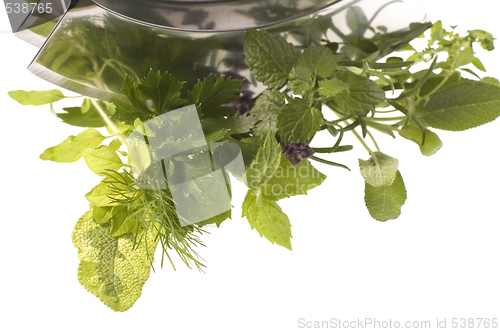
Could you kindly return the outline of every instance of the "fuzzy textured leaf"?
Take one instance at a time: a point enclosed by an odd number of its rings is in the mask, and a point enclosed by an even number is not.
[[[359,163],[360,171],[366,183],[367,183],[374,187],[385,186],[391,185],[396,176],[399,164],[398,160],[383,153],[379,152],[374,152],[369,160],[365,160],[359,159]]]
[[[375,187],[365,182],[365,203],[371,216],[378,221],[386,221],[392,219],[396,219],[401,213],[401,208],[404,204],[407,198],[407,194],[403,179],[399,171],[391,185]]]

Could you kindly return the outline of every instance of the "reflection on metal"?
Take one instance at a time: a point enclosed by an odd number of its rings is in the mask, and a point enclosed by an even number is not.
[[[134,175],[139,186],[146,189],[168,190],[173,198],[178,216],[182,226],[201,222],[221,214],[231,209],[230,185],[229,174],[245,182],[245,167],[241,151],[237,145],[230,143],[207,143],[201,125],[196,107],[192,105],[166,113],[148,121],[131,133],[128,140],[131,163]]]
[[[366,59],[375,60],[388,54],[401,43],[417,36],[429,26],[428,18],[417,0],[286,0],[169,1],[103,0],[81,0],[63,16],[29,68],[35,74],[57,85],[91,97],[107,100],[114,96],[119,98],[124,75],[127,74],[137,79],[146,76],[150,69],[170,72],[173,76],[186,81],[188,88],[211,73],[217,76],[225,76],[245,80],[242,88],[250,93],[259,94],[264,88],[251,74],[244,60],[243,46],[246,29],[261,28],[272,33],[281,35],[299,48],[314,44],[339,43],[338,52],[347,60]]]

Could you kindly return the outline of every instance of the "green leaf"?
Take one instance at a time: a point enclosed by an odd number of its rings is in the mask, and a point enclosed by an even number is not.
[[[346,17],[347,24],[355,36],[359,37],[363,37],[367,29],[370,25],[367,18],[364,13],[360,6],[350,6],[347,10]]]
[[[407,194],[403,179],[399,171],[391,185],[374,187],[367,183],[365,183],[365,203],[371,216],[378,221],[386,221],[392,219],[396,219],[401,213],[401,209],[407,198]]]
[[[151,69],[148,75],[142,79],[140,84],[138,86],[138,90],[142,96],[152,101],[156,112],[161,114],[171,110],[174,110],[185,104],[186,100],[180,98],[182,89],[184,82],[177,81],[167,71],[162,75],[159,71],[155,72]]]
[[[78,256],[80,263],[78,270],[78,280],[85,289],[97,297],[106,305],[115,311],[123,312],[131,308],[141,294],[143,285],[149,277],[151,263],[158,240],[153,232],[147,230],[139,242],[130,234],[115,238],[109,236],[111,224],[98,225],[92,221],[92,210],[88,210],[78,221],[72,234],[73,245],[78,249]]]
[[[348,92],[350,87],[347,83],[344,82],[337,79],[324,79],[326,80],[321,80],[319,83],[319,90],[318,90],[321,96],[326,97],[332,97],[342,92]]]
[[[270,199],[275,201],[281,199],[297,195],[307,195],[308,191],[322,184],[322,183],[326,178],[326,176],[320,172],[306,159],[302,159],[298,165],[292,165],[290,161],[282,153],[280,164],[273,176],[268,182],[260,187],[261,194]]]
[[[109,145],[109,147],[116,151],[122,146],[122,143],[120,139],[118,138],[114,139]]]
[[[251,131],[255,124],[257,120],[253,116],[249,115],[240,115],[236,113],[226,118],[207,118],[201,119],[202,127],[206,130],[212,131],[222,130],[226,130],[230,135],[241,134],[245,134]]]
[[[224,138],[229,131],[228,129],[218,129],[205,136],[206,141],[209,143],[216,142]]]
[[[112,207],[111,212],[112,217],[111,218],[111,227],[109,235],[113,237],[117,237],[125,234],[129,232],[135,224],[135,220],[129,217],[129,210],[127,206],[122,205],[119,205]]]
[[[375,109],[375,106],[385,101],[385,93],[375,82],[364,76],[360,76],[348,71],[340,72],[335,74],[335,78],[344,82],[350,87],[349,91],[342,92],[334,96],[334,100],[341,110],[344,110],[346,113],[355,115],[358,114],[365,114],[369,111]]]
[[[278,116],[281,108],[285,106],[285,95],[277,90],[265,90],[261,96],[259,96],[251,113],[259,121],[253,131],[256,136],[261,138],[265,137],[270,130],[274,133],[276,133],[277,129]]]
[[[94,222],[98,224],[104,224],[110,221],[110,220],[112,216],[112,207],[110,206],[105,206],[101,207],[93,205],[92,206],[92,217]]]
[[[81,113],[85,113],[89,111],[91,106],[91,102],[90,99],[86,98],[85,97],[82,103],[81,109]]]
[[[454,131],[460,131],[476,127],[495,120],[500,114],[500,86],[478,81],[462,81],[445,87],[433,94],[430,98],[426,106],[417,114],[428,126],[439,129]]]
[[[241,80],[233,80],[230,78],[225,78],[221,77],[216,79],[214,84],[212,73],[201,82],[200,80],[195,86],[192,91],[188,91],[188,105],[195,104],[201,114],[205,117],[218,117],[232,114],[235,112],[234,108],[222,105],[233,102],[240,98],[240,87],[243,81]]]
[[[102,134],[93,128],[89,128],[76,136],[71,135],[66,140],[59,144],[45,150],[39,157],[43,160],[49,160],[57,162],[74,162],[80,159],[82,155],[82,150],[89,148],[94,148],[100,145],[105,138]]]
[[[107,183],[101,181],[98,185],[93,188],[90,192],[85,195],[85,197],[89,202],[98,207],[103,207],[112,206],[116,205],[110,197],[114,192]]]
[[[312,139],[316,133],[316,132],[320,130],[323,123],[323,117],[321,111],[311,106],[303,99],[295,98],[282,108],[278,116],[278,120],[277,124],[278,132],[282,141],[286,145],[293,143],[307,141]]]
[[[336,57],[332,50],[326,47],[313,44],[304,51],[305,52],[299,54],[297,58],[296,69],[297,74],[300,72],[308,72],[307,78],[305,75],[300,75],[299,77],[306,80],[311,77],[318,75],[324,78],[331,76],[335,71],[337,67]]]
[[[76,107],[62,108],[67,113],[57,113],[56,116],[60,118],[64,122],[72,126],[96,128],[101,127],[105,127],[106,123],[105,121],[92,103],[91,103],[89,108],[86,112],[82,112],[82,107]],[[98,105],[109,115],[112,115],[115,111],[115,106],[114,104],[102,101],[97,101]]]
[[[464,66],[474,61],[474,52],[472,48],[470,47],[466,47],[465,49],[460,51],[458,56],[456,60],[455,66],[458,68],[459,67]]]
[[[138,84],[131,76],[126,76],[121,91],[128,98],[129,103],[122,102],[122,101],[112,97],[111,102],[116,105],[116,111],[111,118],[114,120],[124,122],[129,125],[132,125],[137,118],[144,122],[151,118],[154,114],[146,105],[142,99],[139,92]]]
[[[96,148],[88,148],[82,151],[82,154],[89,168],[94,172],[99,175],[106,175],[106,170],[112,170],[116,171],[124,165],[115,150],[114,150],[108,146],[103,145]]]
[[[383,186],[387,186],[391,184],[395,179],[399,164],[398,160],[380,152],[373,152],[370,159],[366,160],[359,159],[360,172],[366,182],[372,186],[376,187]]]
[[[478,69],[481,71],[486,72],[486,70],[484,66],[480,60],[476,57],[474,57],[473,61],[472,59],[472,64]]]
[[[294,65],[295,61],[294,46],[286,41],[286,39],[280,36],[275,36],[263,31],[250,30],[247,31],[244,45],[245,61],[249,66],[252,73],[256,76],[258,80],[270,88],[280,88],[286,83],[288,76]]]
[[[425,129],[425,141],[422,145],[423,140],[423,136],[422,129],[417,125],[413,125],[409,125],[404,127],[399,131],[399,135],[406,139],[410,140],[414,142],[419,145],[420,150],[422,154],[426,156],[430,156],[437,152],[443,145],[443,144],[438,135],[428,129]]]
[[[26,106],[27,105],[31,105],[38,106],[53,103],[65,98],[65,97],[61,91],[57,89],[53,90],[41,91],[31,91],[17,90],[8,92],[8,95],[22,105]]]
[[[196,224],[199,226],[203,226],[211,224],[215,224],[218,228],[225,220],[230,219],[231,219],[231,210],[228,210],[224,212],[223,213],[213,217],[205,220]]]
[[[500,81],[498,79],[491,77],[484,77],[480,80],[483,82],[497,85],[500,85]]]
[[[289,219],[276,202],[266,198],[261,195],[257,197],[253,190],[249,190],[243,203],[242,210],[243,211],[242,216],[246,217],[253,230],[256,229],[258,233],[268,239],[271,243],[275,243],[292,251],[291,242],[291,227]]]
[[[264,142],[259,149],[255,158],[246,173],[249,187],[252,188],[257,188],[261,185],[266,183],[273,176],[279,165],[281,160],[281,147],[275,138],[274,133],[269,131]]]

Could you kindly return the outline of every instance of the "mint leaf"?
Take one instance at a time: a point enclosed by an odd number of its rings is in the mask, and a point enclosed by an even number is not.
[[[240,115],[236,113],[231,116],[226,118],[207,118],[201,119],[202,126],[204,130],[208,130],[212,132],[218,130],[226,130],[231,135],[240,134],[244,134],[250,132],[254,126],[257,120],[253,116],[249,115]]]
[[[243,81],[241,80],[233,80],[230,78],[225,78],[221,77],[216,79],[215,83],[212,73],[201,82],[200,80],[194,87],[193,90],[188,92],[187,96],[189,105],[194,104],[200,113],[205,117],[216,117],[233,114],[235,111],[232,107],[224,106],[222,105],[238,100],[240,97],[240,87]]]
[[[346,83],[337,79],[327,79],[319,81],[319,87],[318,91],[322,97],[332,97],[342,92],[346,92],[348,93],[350,86]]]
[[[107,126],[105,121],[97,110],[91,102],[87,110],[83,112],[87,106],[83,102],[81,107],[76,107],[62,108],[67,113],[57,113],[56,116],[60,118],[64,122],[72,126],[97,128]],[[115,114],[115,106],[114,104],[102,101],[97,101],[98,105],[109,115]]]
[[[268,182],[264,184],[259,188],[262,195],[271,200],[277,200],[297,195],[307,195],[308,191],[322,184],[322,183],[326,178],[326,176],[320,172],[306,159],[302,159],[298,165],[293,166],[283,153],[282,155],[280,164],[273,176]]]
[[[247,31],[244,45],[245,61],[249,66],[252,73],[256,76],[258,80],[270,88],[280,88],[286,83],[288,76],[295,63],[294,46],[286,41],[286,39],[280,36],[275,36],[263,31],[251,30]]]
[[[454,131],[461,131],[476,127],[495,120],[500,114],[500,86],[478,81],[462,81],[445,87],[439,90],[431,96],[426,106],[417,114],[428,126],[439,129]]]
[[[372,186],[376,187],[383,186],[387,186],[391,184],[395,179],[399,164],[398,160],[380,152],[372,152],[370,160],[365,160],[359,159],[360,171],[366,183]]]
[[[180,98],[182,89],[184,82],[177,81],[167,71],[162,75],[159,71],[155,72],[151,69],[148,75],[142,79],[140,84],[138,86],[138,90],[142,96],[152,101],[156,112],[161,114],[171,110],[174,110],[185,104],[186,100]]]
[[[263,236],[268,239],[271,243],[275,243],[292,251],[291,242],[291,227],[289,219],[276,202],[266,198],[261,195],[257,197],[253,190],[249,190],[243,203],[242,210],[243,211],[242,216],[247,218],[248,221],[252,228],[257,230],[261,237]]]
[[[411,124],[404,127],[399,131],[399,135],[406,139],[410,140],[414,142],[419,145],[420,150],[422,154],[426,156],[430,156],[437,152],[443,145],[443,144],[438,135],[428,129],[425,129],[425,140],[423,143],[423,136],[422,129],[416,125]]]
[[[323,117],[321,111],[311,106],[303,99],[295,98],[282,108],[278,116],[277,128],[282,142],[286,145],[293,143],[301,142],[310,140],[315,136],[316,132],[320,130],[323,123]]]
[[[274,133],[276,133],[277,129],[278,116],[281,108],[285,106],[285,98],[283,94],[277,90],[265,90],[262,95],[257,98],[254,108],[251,110],[251,114],[259,121],[253,131],[256,136],[263,138],[270,130]]]
[[[334,96],[334,100],[340,109],[344,111],[348,114],[356,115],[357,114],[365,114],[370,111],[375,109],[375,106],[385,101],[385,93],[375,82],[364,76],[360,76],[348,71],[340,71],[334,74],[334,78],[340,80],[349,85],[350,89],[347,91],[342,92]]]
[[[57,89],[53,90],[41,91],[31,91],[17,90],[8,92],[8,95],[22,105],[26,106],[27,105],[31,105],[38,106],[53,103],[65,98],[65,97],[61,91]]]
[[[106,175],[106,170],[112,170],[116,171],[124,165],[115,150],[114,150],[108,146],[103,145],[96,148],[88,148],[83,150],[82,154],[89,168],[94,172],[99,175]]]
[[[93,148],[99,146],[105,138],[103,135],[93,128],[89,128],[76,136],[71,135],[66,140],[59,144],[45,150],[39,157],[43,160],[49,160],[57,162],[74,162],[80,159],[82,155],[81,151],[86,148]]]
[[[279,165],[281,160],[281,147],[275,138],[273,132],[269,131],[264,142],[259,149],[255,158],[247,170],[247,180],[250,188],[257,188],[261,185],[264,184],[272,177]]]
[[[367,183],[365,183],[365,203],[371,216],[378,221],[386,221],[392,219],[396,219],[401,213],[401,209],[407,198],[406,189],[400,172],[398,171],[396,176],[391,185],[374,187]]]
[[[106,305],[115,311],[125,311],[132,307],[141,294],[143,285],[149,277],[151,263],[158,240],[154,232],[146,231],[141,241],[136,241],[133,235],[129,234],[117,238],[109,237],[110,224],[98,225],[92,221],[92,210],[88,210],[78,221],[72,234],[73,245],[78,249],[78,256],[80,260],[78,271],[78,280],[85,289],[97,297]]]
[[[302,53],[298,55],[295,69],[298,76],[302,79],[307,79],[317,75],[324,78],[331,76],[335,71],[337,67],[336,57],[332,50],[326,47],[313,44]],[[306,71],[308,75],[303,75]]]

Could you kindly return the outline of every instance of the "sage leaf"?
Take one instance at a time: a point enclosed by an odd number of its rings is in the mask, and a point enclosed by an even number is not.
[[[398,171],[396,176],[391,185],[374,187],[367,183],[365,183],[365,204],[371,216],[378,221],[386,221],[392,219],[396,219],[401,213],[401,208],[404,204],[407,198],[407,192],[400,172]]]
[[[261,195],[257,196],[253,190],[249,190],[243,203],[242,209],[243,213],[242,216],[246,217],[252,229],[256,229],[258,233],[268,239],[271,243],[275,243],[292,251],[291,242],[291,227],[289,219],[276,202],[266,198]]]
[[[105,138],[102,134],[93,128],[89,128],[76,136],[71,135],[66,140],[59,144],[45,150],[39,157],[43,160],[49,160],[57,162],[74,162],[80,159],[82,155],[82,150],[89,148],[94,148],[100,145]]]
[[[370,159],[366,160],[359,159],[359,165],[361,174],[366,182],[372,186],[376,187],[383,186],[387,186],[391,184],[395,179],[399,164],[398,160],[383,153],[379,152],[373,152]]]
[[[500,86],[478,81],[462,81],[446,86],[434,93],[430,98],[424,109],[417,114],[427,125],[434,128],[452,131],[460,131],[470,129],[485,124],[494,120],[500,115]]]
[[[78,280],[85,289],[97,297],[106,305],[115,311],[123,312],[131,308],[142,293],[142,287],[149,277],[151,264],[158,239],[153,231],[146,231],[140,242],[136,240],[133,235],[129,234],[116,238],[109,235],[111,227],[109,223],[101,225],[94,223],[92,219],[92,210],[88,210],[78,221],[72,233],[72,243],[78,250],[78,256],[80,263],[78,270]]]

